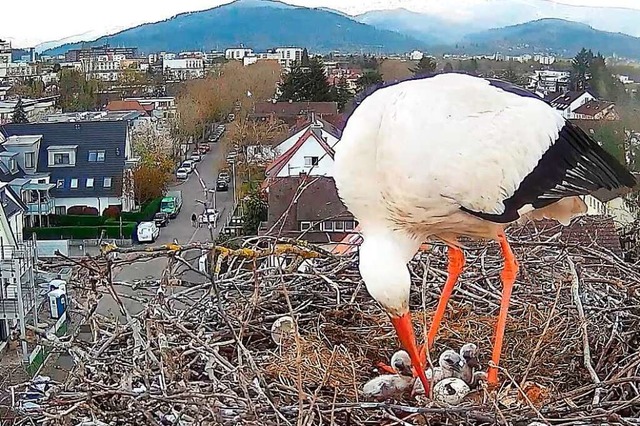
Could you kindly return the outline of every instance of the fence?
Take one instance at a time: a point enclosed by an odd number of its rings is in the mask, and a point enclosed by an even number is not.
[[[30,355],[29,358],[29,363],[27,367],[27,371],[30,376],[34,376],[46,360],[50,353],[50,349],[39,344]],[[55,324],[49,331],[51,333],[59,337],[66,334],[68,325],[67,322],[67,312],[65,311]]]

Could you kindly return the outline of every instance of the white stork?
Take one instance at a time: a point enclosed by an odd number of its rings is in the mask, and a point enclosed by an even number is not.
[[[610,189],[635,186],[635,178],[585,133],[536,95],[506,82],[453,73],[402,81],[380,88],[367,96],[348,118],[340,143],[336,146],[334,176],[340,197],[359,222],[363,238],[359,258],[359,269],[369,293],[387,312],[402,344],[410,355],[415,371],[427,391],[425,346],[418,350],[409,311],[410,276],[407,265],[424,241],[435,239],[448,244],[448,276],[428,333],[426,345],[432,346],[449,298],[466,261],[457,239],[461,236],[499,241],[505,264],[501,276],[503,287],[502,300],[496,328],[492,360],[496,366],[499,362],[511,292],[518,270],[518,264],[504,234],[505,227],[521,218],[552,218],[566,225],[576,216],[586,213],[586,205],[579,197],[603,188]],[[496,367],[488,370],[488,381],[494,385],[498,380]]]

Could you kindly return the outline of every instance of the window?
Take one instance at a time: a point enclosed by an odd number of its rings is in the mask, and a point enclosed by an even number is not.
[[[68,153],[54,153],[53,156],[53,161],[54,165],[70,165],[71,163],[70,158],[70,154]]]
[[[58,215],[65,215],[66,213],[66,207],[64,206],[56,206],[55,209],[55,214]]]
[[[352,221],[346,221],[345,224],[345,229],[348,230],[353,230],[354,228],[354,222]]]
[[[94,186],[94,178],[87,178],[86,181],[86,187],[89,188],[93,188]]]
[[[305,166],[315,166],[318,164],[319,158],[320,157],[314,156],[307,156],[305,157],[304,158],[305,162]]]
[[[15,158],[11,158],[9,161],[9,167],[11,172],[15,172],[17,170],[17,166]]]
[[[106,188],[110,188],[112,183],[112,181],[111,177],[105,177],[103,183],[103,187]]]
[[[78,179],[76,178],[72,178],[70,184],[70,188],[75,189],[78,187]]]
[[[325,231],[332,231],[334,230],[333,223],[332,221],[326,221],[322,223],[322,229]]]
[[[104,162],[105,160],[105,153],[104,149],[99,151],[89,151],[88,157],[88,161],[91,162]]]
[[[33,152],[27,152],[24,154],[25,158],[25,168],[31,168],[35,167],[35,153]]]
[[[302,231],[306,231],[310,229],[311,225],[311,223],[309,222],[301,222],[300,225],[300,230]]]
[[[65,183],[64,179],[58,179],[56,184],[56,188],[63,188],[64,186],[64,181]]]
[[[343,231],[344,229],[344,222],[342,221],[335,221],[334,223],[334,227],[335,231]]]

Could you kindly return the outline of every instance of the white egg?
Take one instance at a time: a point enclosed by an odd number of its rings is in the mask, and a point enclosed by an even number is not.
[[[456,405],[460,403],[465,396],[470,392],[469,386],[462,379],[451,377],[442,380],[435,384],[433,390],[433,396],[434,400],[452,405]]]
[[[285,336],[293,333],[295,329],[295,324],[293,318],[289,316],[283,316],[274,322],[271,328],[271,335],[272,339],[277,345],[281,345],[283,340]]]

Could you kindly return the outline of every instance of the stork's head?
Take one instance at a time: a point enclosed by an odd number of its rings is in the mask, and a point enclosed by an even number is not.
[[[395,234],[388,232],[368,233],[364,235],[359,254],[359,268],[368,292],[385,310],[389,316],[401,343],[410,356],[413,365],[425,388],[429,389],[425,373],[425,366],[419,355],[409,309],[409,301],[411,280],[407,264],[413,256],[419,245],[409,239],[405,240]]]

